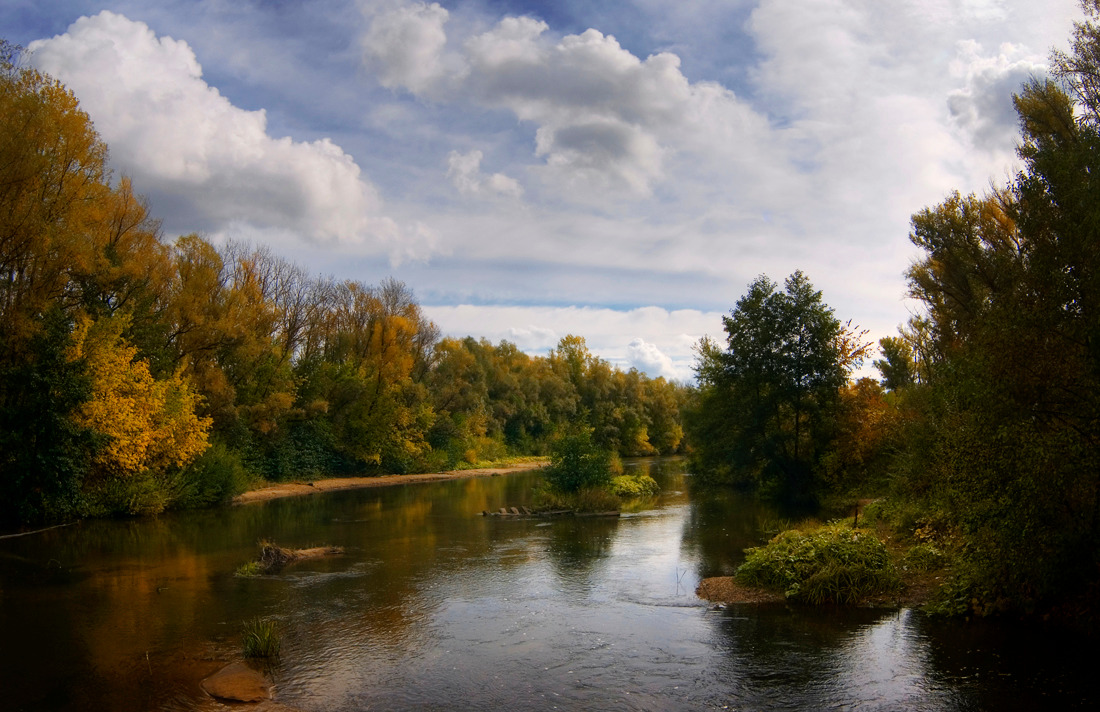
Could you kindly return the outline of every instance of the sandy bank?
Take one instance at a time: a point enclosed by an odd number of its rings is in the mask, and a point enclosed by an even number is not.
[[[549,461],[532,461],[515,465],[492,468],[483,468],[432,473],[400,475],[385,475],[365,477],[331,478],[307,483],[301,482],[293,482],[283,483],[246,492],[233,498],[233,504],[247,504],[285,497],[310,495],[314,493],[376,487],[411,484],[476,477],[500,475],[543,468]]]

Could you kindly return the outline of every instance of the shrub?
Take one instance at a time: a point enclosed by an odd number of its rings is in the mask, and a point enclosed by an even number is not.
[[[654,496],[660,491],[660,487],[654,479],[648,474],[638,475],[621,475],[613,478],[611,482],[611,491],[616,495],[623,498],[641,498]]]
[[[808,533],[791,530],[780,533],[765,546],[746,550],[747,558],[735,575],[739,583],[782,590],[789,599],[814,604],[832,603],[845,604],[855,603],[868,596],[888,592],[897,588],[899,581],[889,558],[885,545],[871,533],[834,522]]]
[[[551,465],[545,471],[545,478],[552,488],[563,493],[573,493],[585,488],[603,487],[611,483],[611,457],[609,452],[601,449],[592,441],[592,429],[584,427],[577,427],[558,437],[553,443],[551,449]]]
[[[249,478],[239,456],[219,443],[215,443],[181,471],[177,477],[175,507],[181,509],[206,507],[227,502],[234,496],[247,488]]]
[[[281,643],[276,622],[270,619],[254,618],[244,623],[242,642],[243,655],[247,658],[274,658],[279,656]]]

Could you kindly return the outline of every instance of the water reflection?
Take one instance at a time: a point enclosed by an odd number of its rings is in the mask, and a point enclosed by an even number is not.
[[[617,519],[547,521],[482,517],[480,511],[527,504],[535,474],[318,495],[223,511],[137,522],[99,522],[0,542],[0,683],[6,708],[33,710],[122,709],[219,709],[198,691],[198,680],[238,653],[240,623],[256,614],[277,618],[284,632],[282,660],[274,671],[280,701],[303,710],[505,708],[618,709],[1023,709],[1030,705],[1073,707],[1089,699],[1088,672],[1064,653],[1069,644],[1041,646],[1011,629],[932,623],[911,612],[813,611],[783,606],[712,609],[692,593],[700,577],[730,572],[746,547],[758,544],[760,523],[778,516],[767,508],[731,493],[692,493],[679,460],[628,463],[648,470],[665,490],[650,507]],[[235,567],[255,556],[260,537],[294,548],[326,544],[346,547],[343,557],[302,562],[273,577],[234,578]]]

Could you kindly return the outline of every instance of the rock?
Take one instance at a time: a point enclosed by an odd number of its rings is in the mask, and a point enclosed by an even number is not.
[[[212,696],[222,700],[242,702],[257,702],[271,698],[270,684],[262,674],[241,662],[236,662],[228,665],[204,680],[201,685],[205,691]]]

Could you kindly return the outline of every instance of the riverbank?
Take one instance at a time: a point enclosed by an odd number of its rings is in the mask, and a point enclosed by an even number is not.
[[[703,600],[718,604],[745,604],[778,603],[788,600],[781,591],[739,584],[732,576],[703,578],[697,586],[696,595]],[[902,586],[899,591],[888,594],[877,594],[866,598],[855,605],[866,607],[892,607],[921,608],[930,601],[943,580],[942,571],[931,573],[905,573],[901,576]]]
[[[272,484],[242,493],[232,500],[233,505],[242,505],[267,501],[280,498],[312,495],[317,493],[442,481],[447,480],[501,475],[544,468],[549,464],[549,459],[538,459],[500,467],[478,468],[431,473],[361,477],[330,478],[308,482],[289,482]]]

